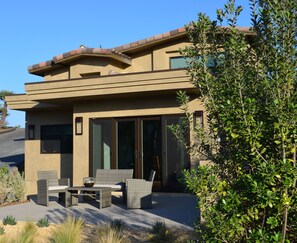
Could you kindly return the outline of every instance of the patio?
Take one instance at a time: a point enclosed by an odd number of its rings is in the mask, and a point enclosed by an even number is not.
[[[189,229],[193,229],[195,219],[200,215],[196,207],[196,199],[194,196],[184,193],[153,193],[153,209],[126,209],[126,206],[122,204],[122,200],[119,193],[113,193],[111,207],[109,207],[99,210],[97,206],[89,203],[81,203],[77,206],[73,206],[66,208],[55,200],[50,200],[49,207],[41,206],[36,204],[36,197],[31,197],[30,202],[12,206],[0,207],[0,218],[2,219],[8,215],[11,215],[15,217],[17,221],[36,221],[46,216],[52,223],[58,223],[69,214],[76,217],[82,217],[87,223],[96,224],[106,223],[116,219],[121,220],[126,224],[132,227],[142,227],[149,228],[157,222],[163,222],[167,225]]]

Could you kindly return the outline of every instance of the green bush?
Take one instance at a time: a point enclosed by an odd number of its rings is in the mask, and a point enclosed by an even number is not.
[[[9,215],[5,217],[2,221],[4,225],[16,225],[17,223],[15,217],[14,217],[10,215]]]
[[[6,166],[1,166],[0,169],[0,204],[2,204],[14,202],[20,202],[25,200],[26,187],[24,177],[23,175],[19,173],[16,167],[11,168],[11,169]]]
[[[49,218],[42,218],[38,220],[37,225],[37,226],[41,228],[45,227],[49,227],[50,223],[48,219]]]
[[[185,135],[181,139],[182,143],[188,137],[184,130],[192,128],[191,142],[185,144],[191,155],[198,160],[211,161],[205,165],[200,165],[185,174],[186,187],[196,196],[201,218],[197,223],[197,231],[200,235],[201,242],[295,242],[297,233],[296,217],[297,213],[297,195],[296,197],[297,167],[297,95],[296,91],[297,83],[297,36],[297,0],[277,0],[251,0],[251,27],[248,32],[236,27],[242,7],[236,5],[234,0],[228,0],[223,9],[217,10],[217,20],[213,21],[203,13],[198,13],[198,19],[186,26],[191,44],[181,52],[188,61],[187,71],[191,82],[196,88],[196,94],[203,104],[207,126],[196,124],[193,114],[188,105],[195,97],[184,92],[178,92],[178,99],[188,121],[183,129],[171,129],[176,136]],[[208,66],[210,60],[214,65]],[[226,24],[228,28],[220,28]],[[223,52],[224,60],[220,59]]]

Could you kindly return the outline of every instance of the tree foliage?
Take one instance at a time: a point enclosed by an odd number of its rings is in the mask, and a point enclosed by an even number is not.
[[[185,182],[189,190],[196,194],[199,199],[202,219],[196,226],[203,242],[282,242],[297,241],[297,192],[296,187],[297,171],[296,167],[297,117],[297,39],[297,0],[250,0],[252,28],[250,32],[243,32],[237,27],[237,20],[242,8],[236,6],[234,0],[229,0],[222,9],[217,11],[217,21],[212,21],[204,14],[198,14],[198,20],[192,22],[186,27],[192,44],[181,52],[189,61],[188,73],[191,81],[197,88],[198,97],[204,102],[208,123],[207,129],[195,127],[197,138],[188,147],[191,154],[202,154],[212,161],[207,166],[203,166],[184,172]],[[185,93],[180,92],[178,97],[182,107],[186,107],[187,97]],[[191,122],[191,114],[185,109],[187,116]],[[222,27],[223,23],[227,23],[227,27]],[[213,65],[207,65],[211,59]],[[178,129],[173,129],[177,135]]]
[[[7,105],[5,97],[8,95],[14,94],[13,93],[12,91],[5,90],[1,90],[0,93],[0,102],[1,100],[2,104],[0,104],[0,128],[1,128],[5,127],[6,123],[6,118],[8,115],[7,109]]]

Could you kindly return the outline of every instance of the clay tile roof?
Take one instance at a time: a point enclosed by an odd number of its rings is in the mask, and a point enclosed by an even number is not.
[[[28,67],[28,71],[33,73],[34,71],[45,68],[48,68],[52,66],[57,62],[60,62],[69,58],[81,55],[110,55],[110,56],[114,55],[131,60],[131,58],[123,53],[131,49],[135,49],[157,41],[161,41],[173,37],[182,35],[186,35],[186,28],[182,27],[174,30],[153,36],[137,41],[119,46],[112,49],[93,48],[89,48],[81,47],[77,49],[58,55],[54,56],[52,60],[33,65]],[[244,32],[249,33],[253,33],[249,27],[237,27],[238,30]]]
[[[121,46],[115,47],[115,50],[121,51],[125,51],[132,48],[136,48],[141,46],[144,45],[151,43],[155,41],[159,41],[163,39],[165,39],[176,36],[177,35],[184,34],[186,33],[186,29],[183,27],[162,34],[158,34],[154,36],[149,37],[138,41],[136,42],[129,43]]]

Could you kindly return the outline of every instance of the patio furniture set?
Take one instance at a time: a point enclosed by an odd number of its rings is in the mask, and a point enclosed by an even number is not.
[[[92,199],[99,200],[99,209],[111,206],[112,191],[121,191],[123,200],[128,209],[139,208],[152,208],[152,189],[154,177],[156,172],[152,170],[148,180],[140,179],[133,179],[133,169],[96,169],[96,178],[87,177],[83,179],[84,185],[76,186],[70,186],[70,178],[64,178],[58,179],[57,171],[38,171],[37,174],[38,179],[37,182],[37,204],[49,206],[49,194],[58,193],[59,202],[65,201],[65,207],[77,205],[81,196],[84,201]]]

